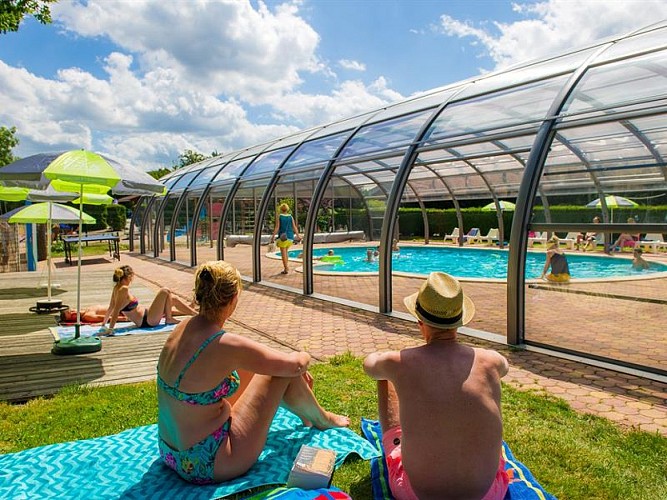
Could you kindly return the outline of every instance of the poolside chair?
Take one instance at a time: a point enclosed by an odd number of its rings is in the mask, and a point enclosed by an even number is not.
[[[471,244],[475,243],[478,239],[480,235],[480,229],[478,228],[471,228],[468,232],[464,237],[464,242]]]
[[[663,235],[659,233],[647,233],[645,237],[638,242],[639,246],[642,247],[642,246],[648,251],[649,247],[651,252],[652,253],[658,253],[658,248],[665,248],[667,251],[667,243],[663,239]]]
[[[546,232],[533,232],[534,236],[530,236],[529,232],[528,245],[529,247],[533,247],[534,243],[546,244],[547,240]]]
[[[443,243],[445,243],[449,240],[451,240],[453,244],[458,244],[459,237],[460,235],[459,231],[459,227],[455,227],[452,232],[451,234],[447,234],[444,238]]]
[[[493,246],[494,242],[499,242],[499,228],[490,228],[486,236],[479,235],[476,241],[478,241],[481,243],[486,243]]]
[[[579,233],[577,232],[568,232],[565,238],[561,238],[560,241],[561,243],[565,243],[567,247],[567,249],[572,250],[574,250],[577,237]]]

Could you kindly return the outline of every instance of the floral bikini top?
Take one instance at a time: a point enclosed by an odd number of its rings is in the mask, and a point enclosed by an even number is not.
[[[206,339],[186,364],[175,382],[174,386],[168,385],[161,377],[158,369],[157,378],[157,384],[161,388],[168,394],[178,400],[193,405],[209,405],[217,403],[223,399],[230,396],[236,392],[239,386],[240,378],[236,370],[232,371],[228,376],[224,378],[218,386],[211,390],[199,393],[187,393],[182,391],[178,388],[185,373],[188,369],[201,353],[211,342],[224,334],[224,329]]]

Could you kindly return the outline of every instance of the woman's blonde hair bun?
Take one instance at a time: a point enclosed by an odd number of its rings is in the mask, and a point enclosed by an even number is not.
[[[200,311],[205,314],[208,311],[214,311],[229,304],[242,288],[242,283],[240,273],[234,266],[227,262],[221,260],[206,262],[199,266],[195,276],[195,290],[194,288],[195,301],[200,307]]]

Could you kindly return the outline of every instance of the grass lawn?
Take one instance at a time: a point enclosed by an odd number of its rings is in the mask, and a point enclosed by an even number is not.
[[[543,486],[551,493],[562,499],[667,499],[667,439],[655,434],[621,429],[605,419],[576,413],[563,400],[519,391],[504,385],[503,412],[505,423],[505,438],[518,459],[528,466]],[[97,388],[68,387],[52,398],[34,400],[22,405],[0,404],[0,453],[13,452],[36,446],[110,434],[126,429],[155,422],[157,410],[155,383],[138,384]],[[345,354],[313,367],[312,372],[315,377],[315,392],[325,408],[351,416],[351,428],[359,433],[360,418],[376,416],[375,383],[363,374],[360,360]],[[356,500],[370,499],[370,463],[352,458],[335,473],[333,484],[348,492]]]

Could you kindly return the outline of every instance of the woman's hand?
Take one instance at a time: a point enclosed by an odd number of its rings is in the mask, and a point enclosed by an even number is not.
[[[314,380],[314,379],[310,373],[311,372],[306,371],[302,376],[302,377],[311,390],[313,390]]]

